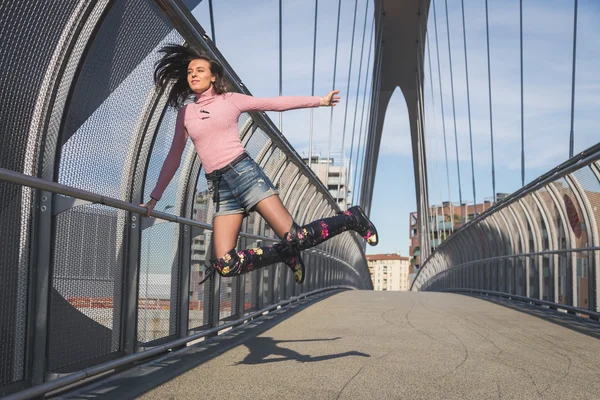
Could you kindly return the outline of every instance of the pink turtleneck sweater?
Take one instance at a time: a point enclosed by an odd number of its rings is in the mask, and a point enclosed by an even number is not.
[[[174,138],[169,152],[164,162],[155,188],[151,194],[152,198],[159,200],[180,165],[182,153],[185,147],[188,135],[192,141],[206,173],[222,168],[244,152],[238,130],[238,120],[241,113],[252,111],[283,111],[302,108],[316,107],[320,106],[320,98],[312,96],[300,97],[257,98],[237,93],[226,93],[222,95],[217,95],[212,88],[197,96],[195,102],[187,105],[180,109],[177,116]]]

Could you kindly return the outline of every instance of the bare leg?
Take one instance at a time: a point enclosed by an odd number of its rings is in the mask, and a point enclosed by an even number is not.
[[[279,237],[282,238],[286,233],[290,231],[290,228],[294,222],[292,217],[283,204],[279,196],[278,195],[274,195],[261,200],[256,206],[256,211],[260,214]]]
[[[241,214],[224,215],[215,217],[213,220],[213,243],[214,255],[216,258],[220,258],[236,247],[239,233],[244,216],[245,215]]]

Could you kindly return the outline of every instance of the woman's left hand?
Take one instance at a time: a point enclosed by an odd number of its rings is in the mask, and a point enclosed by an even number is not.
[[[334,107],[340,101],[340,97],[338,94],[341,92],[338,90],[334,90],[330,92],[325,96],[321,97],[321,106],[330,106]]]

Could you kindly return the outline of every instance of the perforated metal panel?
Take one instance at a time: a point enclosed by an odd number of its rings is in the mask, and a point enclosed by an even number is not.
[[[57,2],[50,2],[42,0],[32,1],[4,1],[0,6],[0,55],[0,92],[4,103],[0,110],[0,119],[2,128],[0,132],[0,167],[29,174],[36,174],[33,163],[36,158],[38,149],[36,144],[28,145],[30,124],[34,115],[38,92],[41,88],[41,80],[44,76],[56,73],[58,71],[47,71],[54,51],[57,46],[69,18],[80,1],[68,0]],[[22,72],[29,70],[35,64],[37,79],[32,79]],[[4,190],[0,190],[0,196],[8,195]]]
[[[257,274],[261,271],[252,271],[252,272],[244,275],[244,311],[256,308],[255,295],[256,290],[255,283],[257,278]]]
[[[178,224],[168,222],[160,223],[143,230],[141,243],[138,302],[138,340],[142,343],[148,343],[175,334],[177,329],[177,315],[176,304],[178,289],[179,266],[180,262],[179,255],[179,242],[180,228]]]
[[[267,176],[272,180],[274,180],[275,176],[282,164],[286,159],[285,155],[279,148],[275,148],[264,165],[263,169]]]
[[[210,243],[210,232],[201,230],[197,235],[192,237],[190,270],[189,305],[189,326],[191,329],[209,324],[210,291],[210,280],[200,285],[199,283],[205,278],[207,257],[210,253],[209,249]]]
[[[155,9],[143,1],[133,0],[118,3],[111,9],[85,59],[70,102],[61,139],[62,146],[58,182],[125,200],[129,198],[130,186],[138,149],[146,118],[146,111],[155,94],[152,78],[153,65],[158,57],[155,46],[165,42],[182,41],[176,33],[168,34],[170,30],[158,15]],[[167,130],[174,125],[173,113],[167,113],[160,130]],[[141,41],[127,34],[142,33],[145,40]],[[152,158],[159,156],[155,145]],[[156,161],[151,159],[150,166],[155,168]]]
[[[304,200],[303,196],[307,187],[309,183],[309,179],[305,176],[300,176],[298,180],[294,185],[293,193],[289,198],[288,203],[285,205],[294,218],[297,213],[298,207],[302,204],[302,200]]]
[[[219,319],[222,320],[236,315],[236,309],[238,294],[238,281],[239,277],[234,277],[230,278],[226,277],[221,277],[220,288],[220,298]]]
[[[0,183],[0,235],[2,242],[0,249],[0,387],[22,380],[24,376],[25,341],[27,336],[26,325],[27,311],[30,235],[28,229],[30,222],[28,210],[23,210],[22,196],[26,198],[32,196],[32,190],[5,183]]]
[[[291,163],[288,164],[281,177],[279,181],[275,182],[274,183],[279,190],[280,191],[280,195],[284,195],[289,190],[294,178],[298,172],[298,167]],[[285,200],[284,203],[285,205]]]
[[[121,315],[123,263],[124,259],[123,234],[125,222],[125,213],[105,206],[97,205],[86,205],[69,209],[55,217],[55,234],[53,268],[53,290],[50,304],[49,325],[48,368],[52,371],[59,371],[69,366],[113,353],[120,349],[120,327]]]
[[[598,230],[600,226],[600,184],[598,178],[594,173],[590,167],[583,167],[572,174],[577,183],[580,187],[588,206],[593,221],[590,227],[590,231],[593,232],[598,238]]]
[[[264,148],[270,144],[270,139],[261,129],[257,128],[252,135],[246,144],[245,148],[248,153],[253,159],[257,159],[257,157],[261,152]]]

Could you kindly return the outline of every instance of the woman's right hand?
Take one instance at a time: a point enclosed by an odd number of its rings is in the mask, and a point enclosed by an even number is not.
[[[142,204],[139,205],[146,208],[147,210],[146,216],[150,218],[150,214],[153,210],[156,205],[157,202],[158,201],[152,198],[146,203]]]

